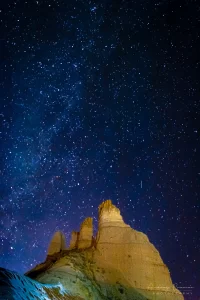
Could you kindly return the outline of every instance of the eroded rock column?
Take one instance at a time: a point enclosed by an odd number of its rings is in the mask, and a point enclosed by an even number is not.
[[[91,247],[92,243],[93,231],[93,219],[89,217],[90,218],[86,218],[82,223],[80,229],[80,231],[78,239],[78,249],[83,249]]]
[[[49,245],[48,251],[47,255],[52,255],[66,249],[66,244],[65,237],[63,233],[59,231],[57,231],[53,236]]]
[[[76,249],[78,248],[78,244],[79,232],[73,231],[72,231],[70,243],[69,250]]]

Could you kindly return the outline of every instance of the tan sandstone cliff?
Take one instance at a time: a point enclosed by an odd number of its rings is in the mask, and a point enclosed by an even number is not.
[[[84,299],[106,299],[143,300],[147,299],[152,300],[184,300],[183,296],[175,287],[172,282],[168,268],[163,262],[158,251],[150,242],[146,235],[131,228],[129,225],[125,224],[118,208],[112,204],[111,200],[107,200],[99,206],[99,217],[97,237],[93,238],[92,218],[88,218],[83,222],[80,228],[80,233],[72,233],[72,237],[69,250],[62,250],[60,245],[60,252],[52,255],[48,251],[48,260],[27,273],[29,276],[43,283],[55,283],[61,282],[66,289],[71,293]]]

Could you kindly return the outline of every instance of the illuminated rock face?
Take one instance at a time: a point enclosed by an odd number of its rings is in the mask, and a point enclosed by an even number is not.
[[[73,231],[72,231],[70,243],[69,249],[72,250],[73,249],[77,249],[78,245],[79,232]]]
[[[176,289],[172,283],[168,269],[162,260],[159,253],[153,245],[149,241],[148,237],[144,234],[133,229],[129,226],[125,224],[120,214],[120,211],[114,206],[110,200],[108,200],[99,205],[99,227],[97,237],[97,251],[95,253],[95,260],[99,265],[103,264],[105,268],[114,268],[119,270],[130,285],[140,290],[142,294],[149,296],[154,294],[156,298],[149,298],[152,299],[157,299],[174,300],[183,299],[181,293]],[[111,277],[111,284],[115,279]]]
[[[93,231],[93,219],[91,218],[86,218],[81,225],[80,230],[79,236],[78,239],[78,249],[83,249],[91,247],[92,243]]]
[[[58,252],[65,250],[66,248],[65,238],[63,234],[59,231],[55,233],[50,243],[48,250],[48,255],[52,255],[56,253],[60,253]]]
[[[75,249],[85,249],[91,247],[93,242],[93,219],[91,218],[86,218],[82,223],[80,227],[80,232],[77,232],[73,231],[71,237],[70,245],[69,248],[70,250]]]
[[[60,252],[53,256],[48,256],[47,260],[42,264],[38,266],[28,273],[29,276],[43,283],[54,284],[61,282],[64,288],[72,294],[87,300],[106,299],[141,300],[184,300],[183,296],[173,285],[168,268],[163,262],[158,251],[150,242],[146,235],[131,228],[129,225],[125,224],[118,208],[114,206],[109,199],[99,206],[99,221],[96,239],[92,238],[93,234],[92,218],[88,218],[81,224],[80,233],[72,233],[72,237],[69,249],[61,252],[57,251],[61,248],[61,237],[53,239],[51,244],[50,253]]]
[[[85,299],[75,296],[69,295],[69,293],[61,284],[53,285],[47,285],[39,283],[31,279],[26,276],[19,274],[15,272],[0,268],[0,299],[3,300],[28,300],[26,299],[33,300],[39,300],[37,299],[44,300],[56,299],[63,300],[83,300]]]
[[[101,203],[98,210],[99,214],[99,218],[98,222],[99,228],[111,226],[120,227],[129,227],[129,226],[125,224],[120,213],[120,211],[117,207],[112,204],[111,200],[106,200],[105,202]]]

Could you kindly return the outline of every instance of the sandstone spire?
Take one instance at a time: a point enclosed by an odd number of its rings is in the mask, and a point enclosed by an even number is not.
[[[57,253],[61,251],[66,249],[66,245],[65,238],[62,232],[58,231],[53,235],[53,236],[49,245],[48,252],[47,256],[48,255],[54,255],[52,254]]]
[[[75,249],[79,246],[78,245],[79,232],[73,231],[72,231],[70,243],[70,247],[69,248],[70,250]]]
[[[79,249],[83,249],[86,248],[91,247],[92,243],[93,229],[93,219],[89,217],[90,218],[86,218],[82,223],[80,229],[80,231],[78,239],[78,247]]]
[[[111,200],[106,200],[100,204],[98,209],[99,215],[99,227],[108,226],[129,226],[125,224],[118,208],[114,205],[113,205]]]

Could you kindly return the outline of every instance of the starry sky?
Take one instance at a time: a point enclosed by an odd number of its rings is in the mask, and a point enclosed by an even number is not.
[[[191,295],[185,295],[185,299],[197,300],[200,295],[200,257],[199,253],[200,239],[199,223],[200,211],[200,74],[200,6],[197,0],[163,0],[159,1],[141,0],[72,0],[26,0],[2,0],[0,10],[0,232],[0,266],[22,273],[44,260],[49,242],[53,233],[60,228],[65,234],[69,243],[71,230],[77,230],[85,217],[93,216],[97,228],[97,207],[104,199],[111,199],[120,209],[125,221],[135,229],[146,233],[169,268],[173,282],[183,292],[190,291]]]

